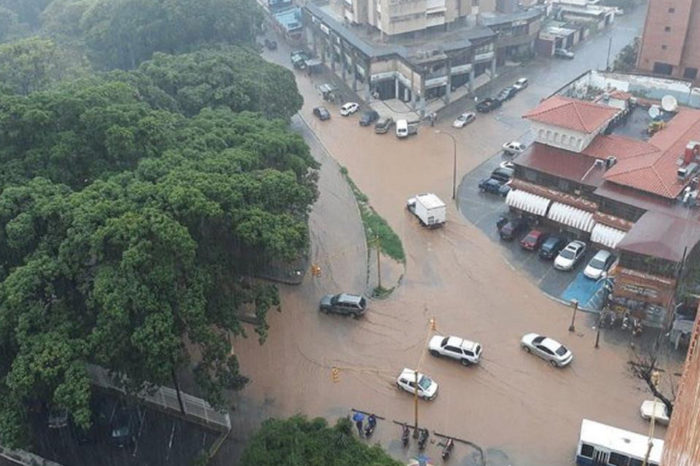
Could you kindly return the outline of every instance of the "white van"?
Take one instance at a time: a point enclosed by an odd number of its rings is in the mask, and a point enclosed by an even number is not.
[[[401,119],[396,121],[396,136],[399,138],[404,138],[408,136],[409,135],[408,130],[408,124],[407,120],[403,119]]]

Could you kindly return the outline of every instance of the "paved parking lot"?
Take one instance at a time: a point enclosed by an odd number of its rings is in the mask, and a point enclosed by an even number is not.
[[[589,247],[585,255],[572,271],[564,272],[554,269],[551,261],[544,261],[534,252],[520,248],[519,241],[522,236],[511,242],[501,241],[495,224],[501,216],[511,216],[503,197],[493,194],[479,192],[478,185],[480,180],[488,177],[494,168],[498,167],[501,162],[512,158],[499,152],[467,174],[461,181],[458,192],[458,206],[462,215],[486,234],[492,241],[500,243],[503,247],[505,257],[511,266],[528,274],[544,293],[553,298],[568,302],[575,299],[585,308],[590,309],[598,308],[602,305],[603,281],[596,282],[585,277],[582,272],[588,262],[598,249]],[[524,135],[521,141],[530,143],[529,135]]]

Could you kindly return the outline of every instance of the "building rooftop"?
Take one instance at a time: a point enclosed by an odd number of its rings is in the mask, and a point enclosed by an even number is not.
[[[665,259],[679,264],[683,259],[684,254],[689,254],[694,246],[700,241],[700,224],[695,220],[672,216],[661,212],[647,211],[634,225],[617,246],[619,250],[632,252],[648,256]]]
[[[484,12],[480,14],[479,22],[485,26],[493,26],[505,24],[517,21],[527,20],[539,17],[543,14],[543,10],[536,8],[529,8],[531,9],[505,14],[506,13],[488,12]]]
[[[513,160],[513,164],[533,169],[540,172],[590,186],[598,186],[603,180],[603,176],[605,172],[604,165],[595,166],[596,158],[585,154],[570,151],[535,142],[531,145],[529,149]]]
[[[536,107],[525,114],[523,118],[542,123],[589,134],[598,131],[621,110],[608,106],[556,95],[543,101]]]

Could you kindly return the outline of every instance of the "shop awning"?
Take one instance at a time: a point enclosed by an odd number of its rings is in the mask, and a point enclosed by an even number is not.
[[[624,238],[626,232],[598,223],[593,228],[591,232],[591,241],[614,249],[620,241]]]
[[[550,208],[547,217],[552,220],[578,229],[587,232],[591,232],[595,224],[592,213],[583,210],[569,205],[557,202],[554,202]]]
[[[510,190],[506,198],[506,204],[511,207],[530,213],[537,215],[544,216],[551,201],[551,200],[544,197],[521,190]]]

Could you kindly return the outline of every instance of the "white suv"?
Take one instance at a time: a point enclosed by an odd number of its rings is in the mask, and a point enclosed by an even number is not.
[[[348,116],[352,114],[353,114],[359,110],[359,104],[354,102],[349,102],[344,104],[343,104],[340,109],[340,114],[343,116]]]
[[[452,336],[442,336],[436,335],[431,338],[428,346],[430,354],[437,357],[444,356],[457,360],[462,364],[466,366],[479,363],[480,358],[482,351],[481,345],[475,342]]]
[[[417,372],[418,388],[418,396],[426,400],[432,400],[437,396],[438,384],[427,376]],[[416,373],[413,369],[404,368],[396,381],[397,387],[410,393],[415,394]]]

